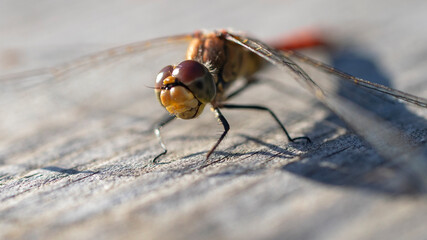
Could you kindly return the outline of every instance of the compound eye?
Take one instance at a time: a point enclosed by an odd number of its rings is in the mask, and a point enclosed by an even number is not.
[[[168,77],[171,76],[173,69],[174,69],[172,65],[169,65],[160,70],[156,78],[155,87],[155,89],[160,89],[163,85],[163,80]]]
[[[216,92],[215,83],[212,75],[206,67],[202,64],[196,61],[191,60],[187,60],[182,62],[175,67],[172,72],[172,76],[176,78],[180,82],[184,84],[202,103],[207,103],[213,100],[215,96]]]
[[[190,60],[186,60],[177,65],[175,69],[173,70],[172,75],[173,76],[186,85],[192,82],[197,79],[203,78],[208,74],[210,74],[206,67],[202,64],[196,61]]]

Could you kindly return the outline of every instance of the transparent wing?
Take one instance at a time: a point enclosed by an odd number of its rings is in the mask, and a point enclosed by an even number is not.
[[[71,62],[52,67],[14,74],[0,76],[0,114],[3,118],[0,122],[0,141],[10,142],[2,146],[11,146],[6,151],[18,146],[12,143],[28,142],[22,144],[28,147],[29,141],[40,141],[43,136],[48,137],[58,136],[68,131],[80,131],[88,124],[99,124],[100,128],[120,124],[120,121],[147,121],[151,122],[140,126],[149,126],[164,113],[157,101],[152,88],[158,71],[166,65],[177,63],[185,57],[185,50],[193,35],[177,35],[179,36],[166,37],[125,45],[83,57]],[[39,139],[27,139],[27,136],[38,136]],[[30,134],[35,132],[43,134]],[[0,159],[2,154],[0,148]]]
[[[401,115],[402,119],[411,112],[395,102],[388,100],[388,95],[420,107],[416,111],[421,112],[425,115],[427,104],[427,100],[404,92],[358,78],[337,70],[327,65],[292,51],[280,52],[259,41],[230,33],[226,35],[228,40],[236,43],[254,52],[276,66],[286,71],[298,81],[318,99],[326,105],[339,116],[362,137],[376,149],[378,153],[398,166],[403,166],[407,174],[401,177],[415,176],[418,182],[422,183],[424,189],[427,185],[427,178],[425,174],[427,167],[425,159],[427,151],[425,145],[410,144],[397,126],[403,122],[394,125],[391,120]],[[424,118],[416,118],[420,127],[425,129],[427,125]],[[294,62],[291,57],[299,62]],[[360,101],[352,101],[358,99]]]
[[[170,46],[174,46],[182,43],[187,44],[192,39],[193,35],[189,34],[185,34],[183,35],[179,35],[167,37],[163,37],[140,42],[133,43],[113,48],[85,56],[79,58],[69,62],[55,66],[16,73],[0,76],[1,91],[5,92],[11,89],[18,90],[24,89],[48,82],[61,81],[68,75],[70,75],[86,71],[96,66],[103,65],[107,63],[127,58],[144,52],[148,50],[153,50]]]

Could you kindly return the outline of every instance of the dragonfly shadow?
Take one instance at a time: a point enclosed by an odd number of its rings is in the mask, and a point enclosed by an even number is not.
[[[238,134],[245,139],[244,140],[231,146],[229,146],[227,151],[218,151],[218,150],[213,153],[213,156],[217,156],[234,158],[237,157],[250,156],[255,154],[259,156],[261,155],[269,157],[275,157],[287,159],[297,156],[294,152],[289,151],[288,149],[277,146],[277,145],[265,142],[257,138],[248,136],[243,134]],[[254,142],[269,149],[269,151],[262,150],[258,150],[234,153],[230,152],[234,149],[238,149],[240,145],[241,146],[246,146],[250,142]],[[206,155],[208,151],[202,151],[190,154],[182,158],[187,159],[192,158],[201,155]],[[291,143],[295,149],[303,149],[307,148],[307,144],[303,143],[304,144]],[[218,161],[213,160],[212,163],[216,163]]]
[[[289,148],[284,148],[277,145],[265,142],[257,138],[242,134],[240,134],[240,136],[245,138],[247,143],[248,142],[253,142],[259,145],[266,147],[270,150],[269,152],[265,151],[257,151],[253,153],[260,153],[267,156],[273,156],[283,158],[289,158],[297,156],[294,152],[290,151],[289,152]],[[304,141],[296,142],[292,142],[287,144],[287,146],[302,151],[310,149],[310,145],[303,140]]]
[[[340,82],[338,94],[370,112],[375,113],[383,119],[393,124],[397,128],[409,133],[412,134],[411,129],[423,129],[427,127],[427,121],[408,110],[407,105],[397,101],[392,97],[370,92],[367,95],[367,90],[363,88],[355,88],[352,84],[348,86],[345,82],[341,81]],[[340,51],[336,51],[332,53],[332,66],[343,71],[371,82],[387,86],[388,87],[393,87],[392,81],[385,71],[382,70],[371,56],[364,55],[351,48],[347,48]],[[419,137],[415,134],[414,132],[414,137]],[[406,126],[411,125],[411,128]],[[418,139],[420,142],[422,139]]]
[[[88,173],[92,174],[97,172],[94,171],[90,171],[86,170],[87,171],[81,171],[70,168],[64,168],[53,166],[49,166],[42,168],[42,169],[54,172],[62,173],[63,174],[72,175],[82,173]]]
[[[237,159],[236,161],[238,162],[246,158],[252,157],[256,157],[259,159],[271,159],[276,158],[289,159],[293,158],[297,156],[294,152],[289,150],[289,148],[283,148],[271,143],[267,143],[255,137],[251,137],[243,134],[239,134],[243,139],[243,140],[228,147],[226,151],[215,151],[212,155],[210,159],[206,161],[202,159],[202,164],[198,163],[196,165],[188,167],[191,169],[195,168],[199,169],[223,162],[228,161],[228,159]],[[242,146],[247,146],[249,142],[254,142],[259,145],[266,147],[269,150],[264,149],[264,150],[257,148],[251,151],[241,151],[240,148]],[[204,159],[208,151],[199,151],[182,157],[182,159],[189,159],[200,158]],[[243,172],[247,173],[251,173],[262,169],[255,169],[249,170],[242,166],[237,167],[235,173],[237,175],[244,174],[240,171],[242,168],[247,169]],[[292,144],[291,148],[296,149],[305,149],[309,147],[309,145],[305,143],[300,144],[298,143],[290,143]],[[233,149],[239,149],[238,151],[233,153]],[[230,171],[227,175],[231,175],[234,171]]]
[[[385,160],[380,156],[362,139],[351,133],[347,133],[337,138],[329,140],[313,148],[302,160],[285,165],[282,169],[305,177],[313,180],[328,184],[366,189],[372,191],[396,195],[403,194],[426,194],[418,187],[424,183],[410,177],[398,178],[396,176],[404,174],[404,166],[397,166],[391,161]],[[375,113],[394,127],[407,135],[410,143],[414,145],[420,145],[425,144],[425,137],[427,130],[426,120],[414,114],[403,104],[393,100],[387,96],[372,94],[366,94],[367,90],[356,88],[343,84],[339,86],[338,94],[370,112]],[[332,66],[343,71],[373,82],[392,87],[391,80],[380,68],[371,57],[363,55],[351,48],[347,48],[332,53]],[[317,136],[319,129],[331,124],[325,124],[331,122],[337,125],[342,125],[342,120],[332,113],[312,127],[313,131],[307,135]]]

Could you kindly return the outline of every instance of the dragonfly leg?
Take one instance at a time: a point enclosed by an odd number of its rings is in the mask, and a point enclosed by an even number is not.
[[[153,164],[160,164],[158,161],[159,158],[167,153],[167,149],[160,134],[160,129],[177,117],[167,114],[154,126],[154,132],[159,142],[159,143],[163,149],[163,152],[157,155],[152,161]]]
[[[283,131],[286,135],[289,141],[293,142],[296,140],[305,139],[306,141],[311,143],[311,141],[309,137],[305,136],[293,138],[291,138],[288,132],[284,126],[280,121],[274,112],[272,111],[268,108],[263,106],[255,105],[244,105],[224,104],[218,104],[219,109],[220,108],[237,109],[248,109],[266,111],[270,113],[270,114],[279,125]]]
[[[219,119],[224,128],[224,131],[216,143],[207,154],[206,159],[206,161],[215,150],[224,138],[229,130],[230,128],[228,121],[225,118],[217,107],[213,109],[213,110],[217,119]]]

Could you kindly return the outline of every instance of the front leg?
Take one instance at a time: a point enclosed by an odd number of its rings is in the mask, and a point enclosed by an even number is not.
[[[176,118],[175,116],[167,114],[161,119],[159,121],[154,127],[153,130],[159,142],[159,143],[163,149],[163,152],[157,155],[152,161],[153,164],[160,164],[158,161],[159,158],[167,153],[167,149],[165,144],[164,143],[160,133],[160,129],[167,124]]]
[[[224,138],[229,130],[230,128],[229,124],[225,117],[223,116],[218,107],[214,107],[213,110],[217,119],[219,119],[224,128],[224,131],[219,138],[216,143],[207,154],[206,159],[206,161],[215,150]]]

